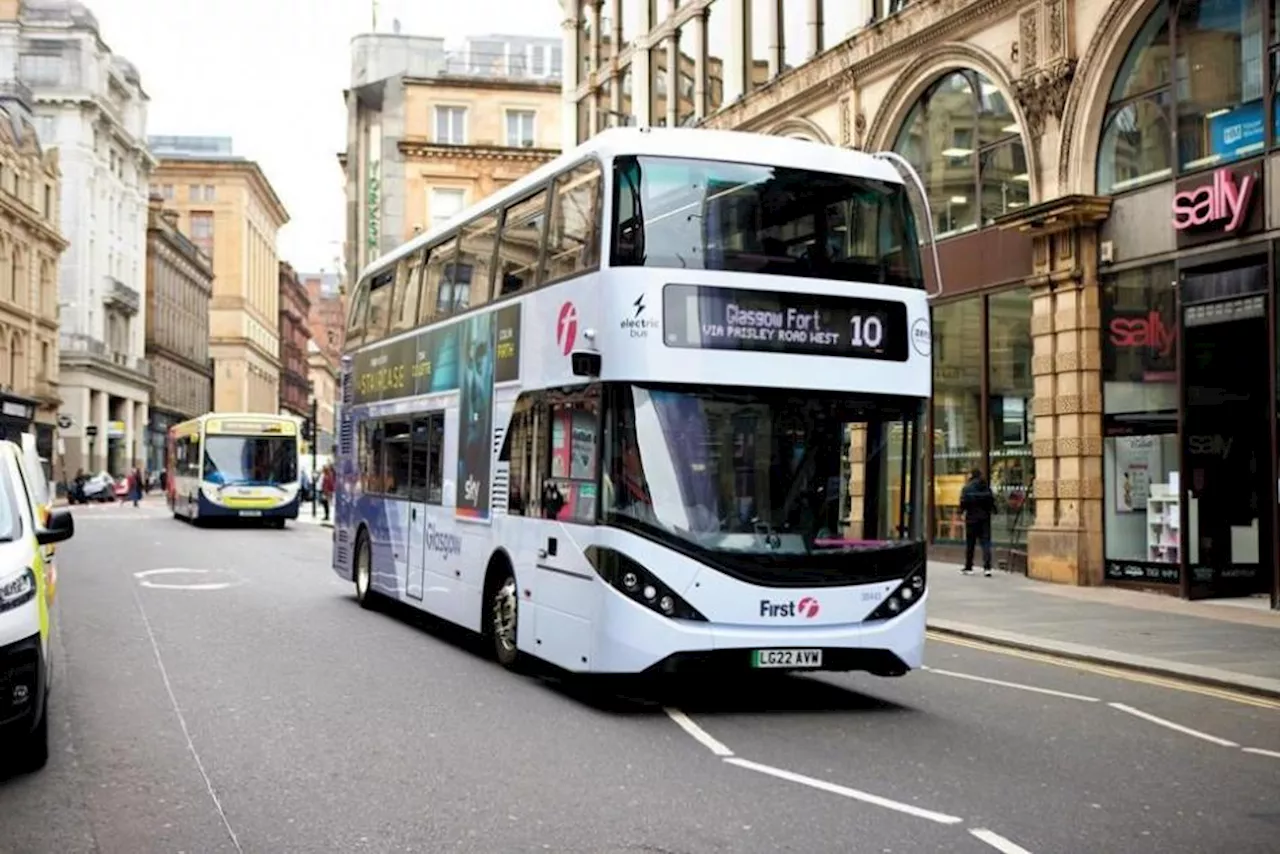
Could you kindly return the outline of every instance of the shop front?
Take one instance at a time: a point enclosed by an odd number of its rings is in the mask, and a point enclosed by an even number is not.
[[[936,557],[955,560],[963,554],[964,524],[958,496],[970,472],[978,469],[988,478],[997,497],[997,512],[991,527],[999,563],[1021,569],[1025,562],[1027,532],[1034,518],[1034,418],[1032,412],[1031,292],[1023,283],[1031,267],[1029,238],[1015,232],[986,230],[940,243],[943,270],[947,271],[944,292],[932,309],[934,372],[934,393],[929,448],[932,484],[931,536]]]
[[[1102,271],[1100,314],[1104,409],[1104,577],[1109,583],[1159,588],[1192,599],[1269,595],[1276,605],[1278,561],[1277,520],[1280,473],[1276,450],[1278,384],[1276,377],[1277,218],[1264,191],[1275,165],[1258,158],[1191,175],[1177,182],[1117,199],[1104,233],[1120,263]],[[1152,217],[1139,214],[1162,205],[1166,211],[1163,235],[1153,233]]]

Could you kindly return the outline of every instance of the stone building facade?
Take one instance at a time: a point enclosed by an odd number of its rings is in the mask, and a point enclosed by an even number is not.
[[[146,311],[146,353],[154,371],[156,385],[150,404],[144,464],[149,472],[164,468],[167,433],[171,426],[212,411],[213,368],[209,352],[209,310],[213,284],[212,260],[179,229],[179,212],[165,208],[163,198],[158,194],[151,196],[147,226]]]
[[[871,151],[896,150],[923,179],[944,275],[933,312],[935,392],[930,429],[928,534],[940,556],[961,537],[957,492],[969,469],[987,471],[1000,501],[995,530],[1000,556],[1034,577],[1068,584],[1139,586],[1193,597],[1269,595],[1280,606],[1276,362],[1276,239],[1280,234],[1280,193],[1275,188],[1280,127],[1273,98],[1280,66],[1276,0],[1231,0],[1210,4],[1123,0],[941,0],[934,2],[803,0],[781,4],[756,0],[565,0],[565,145],[619,122],[740,129]]]

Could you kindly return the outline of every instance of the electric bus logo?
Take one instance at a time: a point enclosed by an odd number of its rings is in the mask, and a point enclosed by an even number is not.
[[[578,311],[572,302],[565,302],[560,309],[557,323],[556,340],[564,355],[570,355],[576,341],[578,326]]]

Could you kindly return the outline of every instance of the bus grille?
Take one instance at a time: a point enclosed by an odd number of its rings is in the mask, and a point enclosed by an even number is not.
[[[346,527],[337,528],[336,535],[335,560],[337,567],[344,568],[350,566],[350,552],[349,531]]]
[[[490,506],[492,516],[508,515],[509,490],[509,462],[498,462],[505,436],[505,427],[496,427],[494,433],[493,456],[494,460]]]

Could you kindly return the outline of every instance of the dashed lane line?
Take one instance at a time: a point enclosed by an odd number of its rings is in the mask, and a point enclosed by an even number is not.
[[[730,748],[709,733],[680,710],[667,706],[664,711],[681,729],[727,764],[789,782],[947,826],[962,825],[965,820],[961,817],[939,812],[849,787],[736,756]],[[982,828],[969,828],[970,834],[1003,854],[1032,854],[1028,850],[992,831]]]
[[[1127,705],[1119,703],[1112,702],[1107,704],[1113,708],[1163,727],[1221,746],[1235,748],[1240,746],[1238,743],[1202,732],[1159,717]]]
[[[1100,702],[1099,698],[1019,683],[979,676],[926,666],[922,670],[932,673],[945,676],[1047,695],[1061,698],[1093,703]]]
[[[1066,668],[1113,678],[1206,696],[1260,708],[1280,710],[1280,700],[1263,697],[1211,686],[1114,667],[1110,667],[1074,659],[1058,657],[1048,653],[1033,652],[985,642],[942,634],[931,631],[927,633],[929,640]]]
[[[711,735],[681,711],[673,708],[664,708],[665,713],[684,731],[718,757],[726,758],[734,756],[733,751]]]
[[[909,815],[944,825],[954,825],[964,822],[962,818],[914,806],[848,787],[738,757],[729,757],[724,760],[729,764],[823,791]]]
[[[1260,748],[1244,747],[1243,746],[1242,751],[1251,754],[1265,756],[1272,758],[1280,759],[1280,752]]]
[[[1004,837],[987,829],[973,828],[969,830],[970,834],[1004,854],[1031,854],[1027,850]]]

